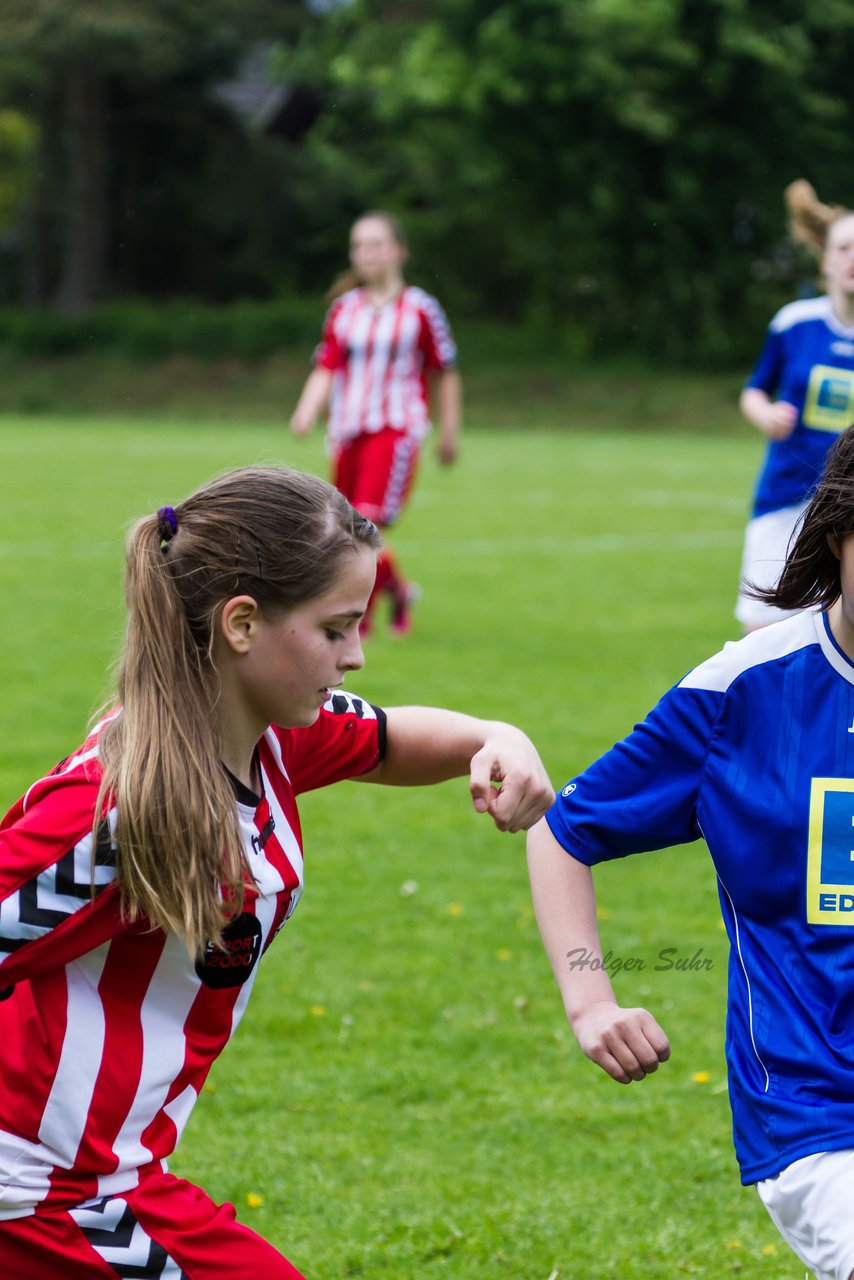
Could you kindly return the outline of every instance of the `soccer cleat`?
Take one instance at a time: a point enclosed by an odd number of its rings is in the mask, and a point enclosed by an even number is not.
[[[392,594],[392,615],[389,627],[390,634],[396,636],[404,636],[410,632],[412,627],[412,608],[420,598],[420,589],[415,583],[407,583]]]

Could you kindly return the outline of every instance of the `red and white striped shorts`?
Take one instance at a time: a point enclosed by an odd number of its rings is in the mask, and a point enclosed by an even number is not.
[[[49,1210],[25,1217],[0,1222],[0,1276],[5,1280],[142,1280],[303,1280],[302,1276],[277,1250],[248,1228],[238,1223],[232,1205],[217,1205],[200,1189],[169,1174],[156,1173],[142,1179],[132,1191],[95,1200],[69,1210]]]

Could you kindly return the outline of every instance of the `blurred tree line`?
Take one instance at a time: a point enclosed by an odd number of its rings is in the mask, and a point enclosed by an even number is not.
[[[791,179],[807,176],[826,201],[854,205],[854,146],[850,124],[854,0],[368,0],[304,4],[297,0],[110,0],[4,0],[0,12],[0,244],[6,297],[79,314],[107,296],[189,297],[213,303],[320,291],[345,261],[348,224],[364,208],[387,207],[401,216],[413,242],[412,278],[437,291],[455,313],[520,323],[581,356],[630,349],[707,363],[751,354],[773,307],[810,285],[816,270],[786,240],[781,191]],[[279,87],[286,109],[255,123],[221,92],[260,49],[265,82]]]

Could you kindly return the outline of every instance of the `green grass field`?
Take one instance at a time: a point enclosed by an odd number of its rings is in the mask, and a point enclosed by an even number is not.
[[[605,948],[644,962],[616,980],[622,1000],[650,1006],[672,1038],[673,1058],[655,1077],[624,1090],[582,1057],[566,1025],[531,912],[522,837],[501,835],[470,811],[466,785],[457,781],[432,790],[401,792],[346,784],[303,800],[308,886],[299,910],[265,961],[240,1033],[215,1069],[172,1167],[236,1206],[242,1219],[276,1242],[312,1280],[433,1280],[649,1280],[649,1276],[803,1280],[803,1269],[779,1241],[754,1192],[740,1187],[732,1149],[722,1046],[726,952],[709,858],[700,844],[605,868],[598,875]],[[395,542],[423,593],[414,634],[403,642],[377,635],[353,687],[381,704],[416,700],[517,721],[535,738],[557,785],[631,727],[670,684],[735,633],[732,608],[746,504],[761,447],[728,410],[702,431],[643,430],[598,406],[588,430],[544,431],[547,414],[517,415],[539,429],[471,431],[458,468],[441,472],[430,459]],[[6,804],[79,740],[86,719],[108,691],[107,671],[121,634],[121,540],[131,518],[179,498],[212,473],[243,462],[274,459],[326,473],[320,440],[296,443],[274,422],[214,424],[199,415],[123,418],[2,417],[2,596],[6,618],[0,706],[0,799]],[[658,958],[664,948],[685,966],[667,969]]]

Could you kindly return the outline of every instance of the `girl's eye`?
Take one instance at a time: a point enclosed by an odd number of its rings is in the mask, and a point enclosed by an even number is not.
[[[327,638],[332,641],[342,641],[346,638],[342,632],[327,628],[326,633]]]

